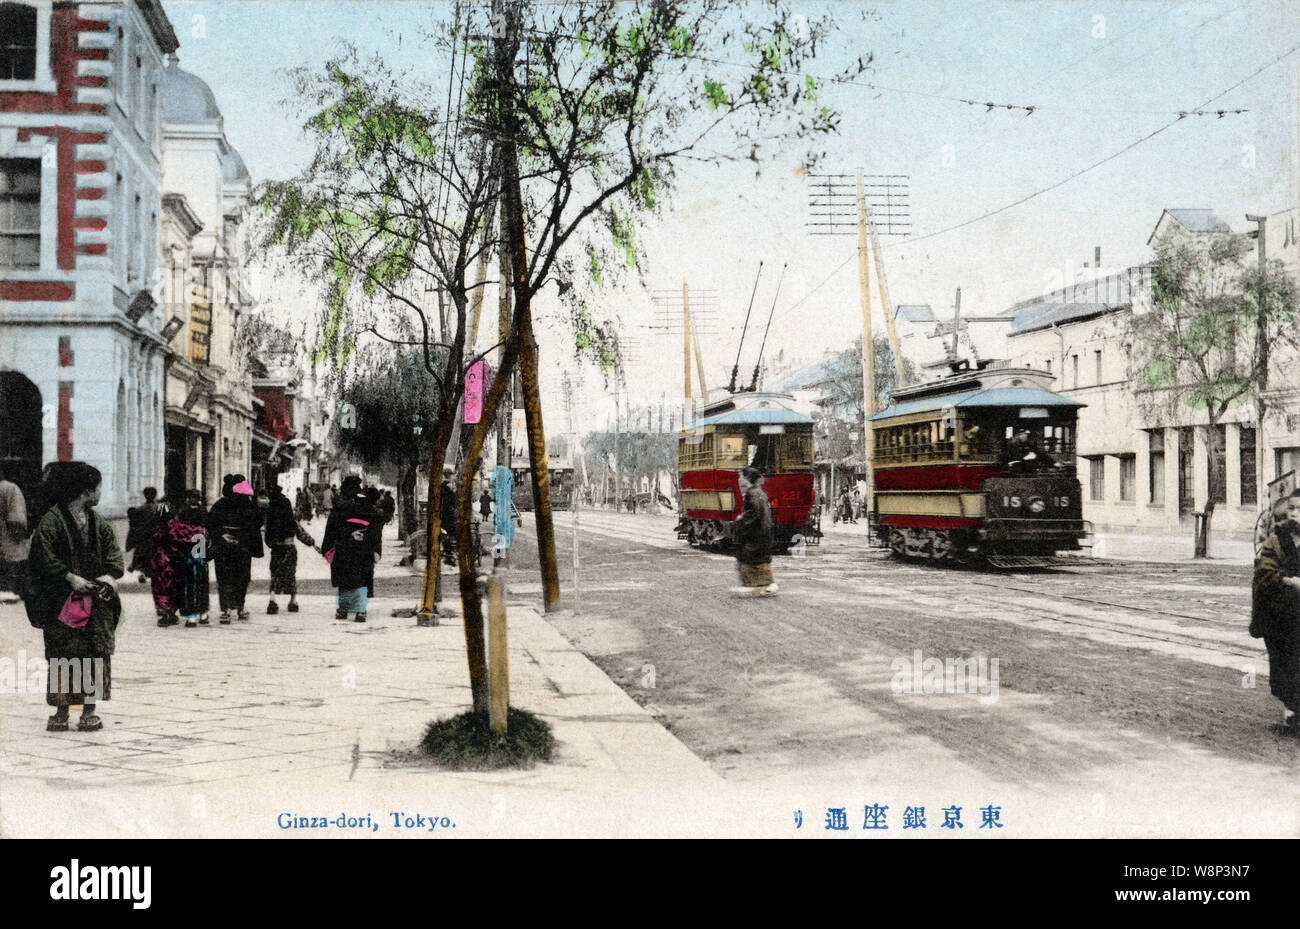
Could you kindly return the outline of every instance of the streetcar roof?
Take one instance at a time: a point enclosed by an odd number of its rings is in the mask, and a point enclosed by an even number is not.
[[[868,418],[874,421],[931,410],[938,411],[950,407],[1060,407],[1081,408],[1085,404],[1053,392],[1037,388],[1025,387],[994,387],[951,394],[925,397],[894,404]]]
[[[691,429],[710,426],[760,424],[810,424],[814,422],[811,416],[789,410],[777,408],[767,408],[763,409],[735,409],[686,424],[685,429]]]

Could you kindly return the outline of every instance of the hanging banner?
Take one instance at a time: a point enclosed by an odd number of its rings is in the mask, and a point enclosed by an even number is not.
[[[468,424],[476,424],[481,420],[485,392],[486,370],[486,362],[481,359],[469,367],[465,374],[463,412],[463,423]]]

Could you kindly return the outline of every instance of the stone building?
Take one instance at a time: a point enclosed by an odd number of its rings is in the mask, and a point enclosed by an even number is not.
[[[1042,369],[1054,374],[1056,389],[1088,405],[1079,411],[1078,470],[1084,497],[1084,516],[1100,529],[1163,532],[1191,529],[1195,513],[1204,512],[1210,493],[1210,449],[1220,449],[1223,480],[1216,497],[1213,531],[1241,536],[1251,533],[1262,507],[1264,485],[1300,464],[1300,359],[1286,353],[1274,359],[1267,398],[1271,408],[1261,437],[1252,400],[1233,404],[1218,425],[1221,435],[1212,443],[1206,411],[1171,401],[1167,392],[1142,388],[1134,378],[1133,318],[1149,311],[1151,296],[1151,267],[1142,265],[1011,306],[1012,324],[1006,341],[1011,365]],[[1230,225],[1209,210],[1165,210],[1148,241],[1152,245],[1167,236],[1188,240],[1231,233]],[[1294,235],[1294,209],[1278,213],[1276,245],[1270,243],[1268,253],[1295,275],[1300,246]]]
[[[45,462],[83,458],[104,472],[101,512],[120,516],[144,486],[161,482],[164,355],[157,278],[161,147],[157,90],[165,56],[175,52],[179,42],[158,0],[107,0],[95,3],[6,0],[0,6],[0,206],[0,455],[20,466],[22,486],[30,492]]]
[[[240,155],[226,139],[221,111],[210,88],[201,79],[181,69],[173,59],[160,76],[163,145],[162,187],[171,210],[189,215],[197,225],[186,246],[169,250],[166,283],[171,356],[166,388],[166,492],[171,494],[198,487],[210,503],[219,494],[222,474],[251,472],[256,414],[249,361],[251,346],[242,343],[240,321],[253,308],[240,261],[239,224],[251,197],[251,180]]]

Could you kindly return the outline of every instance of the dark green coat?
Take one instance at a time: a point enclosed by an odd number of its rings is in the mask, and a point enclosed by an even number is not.
[[[73,629],[58,621],[58,615],[72,588],[67,577],[70,573],[92,580],[81,571],[75,537],[76,529],[65,507],[57,506],[49,509],[41,519],[32,535],[28,561],[30,590],[27,607],[30,619],[43,628],[47,659],[66,657],[108,657],[114,653],[116,628],[121,614],[120,602],[116,597],[106,603],[97,600],[90,619],[82,629]],[[105,574],[118,579],[124,575],[123,553],[111,523],[91,510],[92,536],[101,560],[101,570],[93,576]]]

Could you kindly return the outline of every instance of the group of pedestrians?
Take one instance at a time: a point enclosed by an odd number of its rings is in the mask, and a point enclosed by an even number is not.
[[[54,711],[47,721],[48,731],[68,731],[71,707],[82,707],[77,729],[86,733],[104,728],[96,708],[112,693],[112,662],[118,632],[125,618],[118,588],[129,567],[114,526],[96,511],[102,487],[102,472],[85,462],[54,462],[45,467],[29,520],[24,494],[0,462],[0,602],[23,602],[31,626],[41,629],[48,668],[47,703]],[[277,595],[289,596],[288,610],[296,613],[296,542],[315,546],[301,525],[303,494],[293,506],[272,478],[261,498],[242,473],[224,477],[221,498],[206,510],[199,490],[188,490],[181,501],[165,505],[152,487],[144,489],[144,503],[128,512],[130,570],[149,580],[159,625],[204,625],[209,611],[209,561],[215,565],[221,623],[249,620],[246,604],[252,561],[270,549],[272,581],[267,613],[278,613]],[[382,528],[396,510],[391,499],[351,476],[338,489],[320,550],[330,564],[332,582],[338,589],[336,618],[365,622],[367,601],[374,594],[374,565],[380,557]],[[68,674],[69,663],[76,663],[77,673]]]

